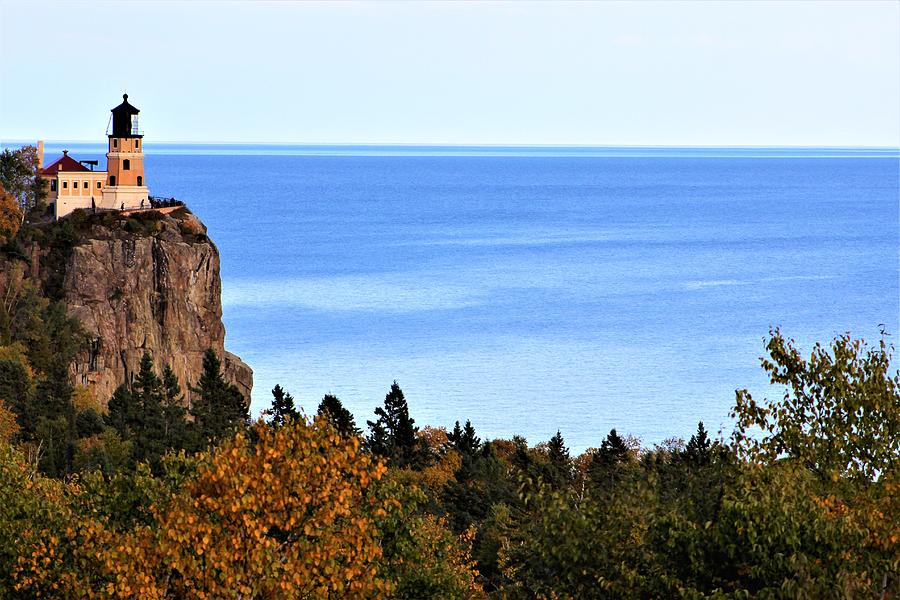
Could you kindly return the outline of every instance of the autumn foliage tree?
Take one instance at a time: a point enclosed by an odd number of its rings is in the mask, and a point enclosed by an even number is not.
[[[0,183],[0,246],[4,245],[14,238],[18,232],[22,222],[23,213],[15,197],[8,193]]]
[[[382,552],[376,522],[399,508],[396,498],[372,493],[374,484],[385,474],[385,467],[360,450],[359,440],[343,437],[321,420],[308,425],[301,420],[279,429],[256,423],[252,438],[241,432],[216,449],[199,455],[194,472],[168,497],[162,492],[150,509],[151,523],[118,531],[109,520],[79,519],[31,538],[30,550],[21,553],[15,570],[16,590],[27,596],[90,597],[193,598],[242,597],[248,598],[369,597],[389,594],[392,583],[378,571]],[[96,507],[88,507],[91,515],[104,514]]]

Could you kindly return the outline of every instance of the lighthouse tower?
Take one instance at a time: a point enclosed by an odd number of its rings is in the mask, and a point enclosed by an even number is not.
[[[112,132],[108,132],[107,179],[102,195],[102,208],[130,208],[149,207],[149,191],[144,176],[142,134],[139,128],[138,114],[140,110],[128,103],[128,95],[124,94],[122,103],[111,110],[112,114]]]

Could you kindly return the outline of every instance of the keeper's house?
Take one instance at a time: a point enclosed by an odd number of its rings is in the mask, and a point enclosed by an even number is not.
[[[64,149],[63,156],[46,167],[43,167],[43,142],[38,142],[38,153],[42,179],[48,182],[48,202],[52,204],[55,216],[58,220],[79,208],[91,210],[120,210],[150,207],[149,191],[144,178],[142,135],[138,125],[138,109],[128,103],[128,97],[126,93],[120,105],[112,109],[111,132],[107,131],[108,136],[107,171],[94,171],[93,167],[97,161],[75,161]]]

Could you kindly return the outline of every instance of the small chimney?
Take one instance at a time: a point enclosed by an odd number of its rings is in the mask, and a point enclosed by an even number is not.
[[[43,169],[44,159],[44,140],[37,140],[37,149],[38,169],[39,171]]]

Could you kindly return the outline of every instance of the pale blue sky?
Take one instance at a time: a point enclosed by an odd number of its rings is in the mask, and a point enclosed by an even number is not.
[[[102,141],[109,114],[125,89],[140,110],[147,141],[350,143],[545,144],[626,145],[900,145],[900,2],[862,2],[412,3],[172,2],[53,2],[0,0],[0,138]]]

